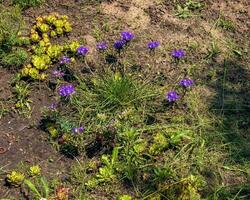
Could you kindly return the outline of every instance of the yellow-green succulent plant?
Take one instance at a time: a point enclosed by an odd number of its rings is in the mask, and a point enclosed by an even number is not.
[[[53,45],[49,46],[47,50],[47,54],[50,58],[55,59],[55,58],[59,58],[59,57],[63,50],[63,47],[59,45]]]
[[[56,28],[62,28],[64,25],[64,21],[59,19],[55,21],[54,21],[53,25],[54,24]]]
[[[50,57],[48,55],[44,54],[45,55],[38,56],[34,55],[33,57],[32,55],[32,59],[31,61],[34,67],[39,70],[44,70],[48,69],[48,65],[50,64]]]
[[[38,42],[40,39],[40,37],[38,33],[33,33],[32,32],[31,37],[32,42]]]
[[[54,15],[47,15],[49,16],[45,16],[44,18],[47,23],[52,24],[57,20],[56,16]]]
[[[52,138],[57,138],[59,134],[56,128],[52,126],[49,126],[47,129],[49,133]]]
[[[75,41],[74,41],[70,43],[66,48],[71,51],[74,52],[76,52],[78,47],[80,46],[79,42]]]
[[[41,175],[41,169],[39,165],[35,165],[30,167],[28,172],[31,177],[32,175],[32,177]]]
[[[48,32],[50,28],[49,25],[42,23],[41,25],[37,25],[40,32],[41,31],[43,33],[47,33]]]
[[[58,35],[62,35],[64,32],[63,33],[63,28],[59,27],[55,29],[55,30]]]
[[[7,182],[10,184],[14,186],[19,186],[24,181],[25,177],[26,176],[22,173],[17,171],[13,171],[8,174],[7,175]]]
[[[50,32],[50,36],[53,37],[57,36],[57,32],[53,30]]]
[[[71,25],[68,21],[68,17],[65,15],[60,16],[59,14],[55,13],[46,16],[36,17],[36,24],[31,28],[30,35],[30,40],[32,44],[31,48],[33,53],[30,64],[25,66],[20,73],[22,77],[29,77],[33,79],[44,80],[47,75],[43,71],[49,68],[52,60],[54,61],[58,59],[64,51],[70,51],[75,52],[80,45],[78,42],[73,42],[69,45],[63,46],[55,44],[51,44],[50,38],[53,37],[59,36],[72,31]]]

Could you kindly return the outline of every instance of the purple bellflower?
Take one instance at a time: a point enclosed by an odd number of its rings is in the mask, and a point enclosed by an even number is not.
[[[115,41],[114,45],[113,45],[115,49],[120,50],[125,46],[126,42],[127,41],[122,40],[119,40]]]
[[[122,32],[121,34],[122,40],[126,41],[127,42],[131,41],[135,36],[134,35],[132,32]]]
[[[171,54],[173,58],[180,59],[184,57],[185,57],[186,54],[184,50],[180,49],[176,49],[172,51]]]
[[[84,56],[89,52],[89,48],[88,48],[84,46],[81,46],[77,48],[77,52],[79,55],[83,55]]]
[[[180,100],[180,96],[174,91],[169,91],[166,96],[167,100],[170,102],[174,102],[178,100],[179,98]]]
[[[181,86],[186,88],[191,87],[194,85],[194,81],[192,79],[184,78],[186,79],[182,79],[179,83]]]
[[[147,45],[147,47],[151,50],[153,50],[160,45],[160,42],[154,41],[153,42],[149,42]]]
[[[63,56],[60,61],[60,64],[63,65],[71,62],[71,58],[67,57],[68,56]]]
[[[60,86],[59,91],[59,95],[63,97],[68,97],[72,94],[75,93],[75,89],[73,85],[69,84],[70,85],[64,85]]]
[[[97,42],[96,48],[99,50],[105,50],[109,47],[108,46],[107,42],[103,41],[98,43]]]
[[[52,73],[53,77],[60,78],[64,76],[66,74],[63,72],[58,70],[54,70]]]
[[[85,129],[82,125],[81,127],[78,127],[72,128],[72,133],[76,134],[81,133],[83,133]]]

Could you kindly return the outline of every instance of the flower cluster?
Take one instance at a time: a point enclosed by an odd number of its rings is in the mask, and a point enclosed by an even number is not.
[[[118,40],[116,41],[115,41],[114,45],[113,45],[115,49],[120,50],[126,45],[126,42],[123,40]]]
[[[179,98],[180,100],[180,95],[178,94],[174,91],[170,91],[166,94],[168,95],[166,96],[168,101],[170,102],[174,102],[178,100]]]
[[[134,35],[132,32],[122,32],[121,34],[122,40],[128,42],[132,40],[135,36]]]
[[[22,77],[27,77],[35,80],[39,80],[43,81],[47,78],[46,70],[51,67],[55,60],[60,60],[60,56],[64,53],[69,50],[70,45],[66,45],[52,44],[52,38],[58,36],[63,36],[68,33],[72,31],[72,27],[68,20],[68,17],[64,15],[60,15],[56,13],[45,16],[41,16],[36,18],[36,22],[30,30],[30,41],[32,42],[31,51],[32,55],[30,61],[27,65],[24,65],[20,73]],[[66,57],[61,60],[61,64],[65,64],[69,62],[68,58]]]
[[[150,50],[152,50],[159,46],[160,44],[160,42],[154,41],[153,42],[149,42],[147,46]]]
[[[59,95],[63,97],[68,97],[72,94],[75,93],[75,89],[73,85],[69,84],[70,85],[62,85],[59,89]]]
[[[52,73],[53,76],[57,78],[60,78],[64,76],[66,74],[63,72],[58,70],[54,70]]]
[[[96,48],[99,50],[105,50],[109,47],[108,46],[107,42],[103,41],[98,43],[97,42]]]
[[[167,100],[170,102],[174,102],[180,99],[180,95],[177,92],[173,91],[169,91],[166,96]],[[186,78],[184,79],[183,79],[179,81],[179,85],[185,88],[189,88],[193,86],[194,85],[194,81],[192,79]]]
[[[80,56],[81,55],[85,56],[89,51],[89,49],[88,48],[84,46],[81,46],[77,48],[77,52]]]
[[[125,31],[121,33],[121,39],[114,42],[113,47],[119,51],[125,47],[130,41],[134,39],[135,35],[131,32]],[[59,93],[60,95],[65,97],[69,96],[75,92],[75,89],[73,85],[64,85],[59,88]],[[170,102],[174,102],[180,99],[181,96],[176,92],[174,91],[169,91],[166,96],[167,100]],[[184,57],[185,57],[186,53],[183,49],[174,49],[171,53],[172,57],[176,59],[180,59]],[[187,78],[180,80],[179,85],[185,88],[188,88],[193,86],[194,84],[193,80]],[[76,50],[79,55],[83,55],[84,56],[89,52],[89,48],[86,47],[82,45],[78,46],[77,50]],[[106,41],[102,41],[96,44],[96,49],[99,50],[105,50],[109,47]],[[153,50],[160,46],[160,42],[158,41],[152,41],[147,44],[147,48],[151,50]],[[65,56],[64,55],[61,59],[60,64],[64,64],[69,63],[71,62],[71,58],[69,58]],[[61,77],[65,74],[64,73],[57,70],[55,70],[52,74],[56,77]],[[84,131],[83,127],[78,127],[80,128],[76,128],[72,129],[72,132],[76,133]]]
[[[174,50],[173,50],[171,54],[173,58],[178,59],[185,57],[186,54],[184,50],[180,49],[176,49]]]
[[[194,85],[194,81],[190,79],[186,78],[187,79],[182,79],[179,83],[180,85],[186,88],[190,87]]]
[[[55,110],[58,106],[58,103],[52,103],[52,104],[47,107],[51,110]]]
[[[81,127],[78,127],[72,128],[72,133],[76,134],[81,133],[83,133],[85,129],[82,125]]]
[[[67,57],[68,56],[63,56],[60,61],[60,64],[63,65],[71,62],[71,58]]]
[[[132,40],[135,36],[132,32],[122,32],[121,35],[121,39],[114,42],[114,43],[113,47],[118,50],[120,50]]]

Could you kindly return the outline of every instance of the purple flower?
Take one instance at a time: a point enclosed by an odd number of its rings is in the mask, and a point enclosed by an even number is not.
[[[77,52],[79,55],[83,55],[84,56],[88,53],[89,49],[88,48],[84,46],[81,46],[77,48]]]
[[[97,43],[96,48],[99,50],[106,50],[108,48],[108,44],[104,41]]]
[[[152,50],[159,46],[160,44],[160,42],[154,41],[153,42],[149,42],[147,46],[150,50]]]
[[[119,50],[123,48],[125,46],[126,42],[127,41],[122,40],[118,40],[116,41],[115,41],[114,45],[113,45],[115,49]]]
[[[66,74],[63,72],[58,70],[54,70],[52,73],[53,76],[57,78],[60,78],[64,76]]]
[[[194,85],[194,81],[190,79],[183,79],[178,83],[182,86],[186,88],[189,87],[190,87]]]
[[[121,34],[122,40],[126,41],[127,42],[131,41],[134,37],[134,34],[131,32],[122,32]]]
[[[47,107],[51,110],[55,110],[57,108],[58,104],[59,103],[53,103],[49,106]]]
[[[72,128],[72,133],[76,134],[79,133],[83,133],[85,129],[82,125],[81,127],[78,127]]]
[[[177,49],[173,50],[171,54],[172,56],[173,57],[177,59],[183,58],[186,54],[184,50],[180,49]]]
[[[72,94],[75,93],[75,89],[73,85],[69,84],[70,85],[62,85],[59,89],[59,95],[64,97],[68,97]]]
[[[177,101],[180,97],[175,91],[170,91],[168,92],[166,97],[169,102],[173,102]]]
[[[64,56],[63,56],[60,61],[60,63],[61,65],[66,64],[71,62],[71,58]]]
[[[77,134],[78,132],[78,128],[72,128],[71,132],[72,130],[72,133]]]
[[[80,133],[84,132],[85,128],[82,126],[78,128],[79,133]]]

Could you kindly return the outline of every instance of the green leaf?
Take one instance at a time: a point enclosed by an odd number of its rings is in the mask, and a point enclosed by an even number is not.
[[[45,194],[45,198],[48,198],[49,194],[49,186],[47,180],[43,177],[41,177],[41,182],[43,186]]]
[[[107,155],[103,155],[101,158],[102,162],[107,166],[110,166],[111,164]]]
[[[118,147],[115,147],[113,150],[112,154],[111,165],[113,166],[118,158]]]
[[[26,179],[24,182],[35,195],[36,197],[41,198],[42,198],[41,194],[39,192],[36,187],[31,181]]]
[[[237,50],[233,50],[233,53],[237,55],[238,56],[242,56],[242,55],[241,51]]]

